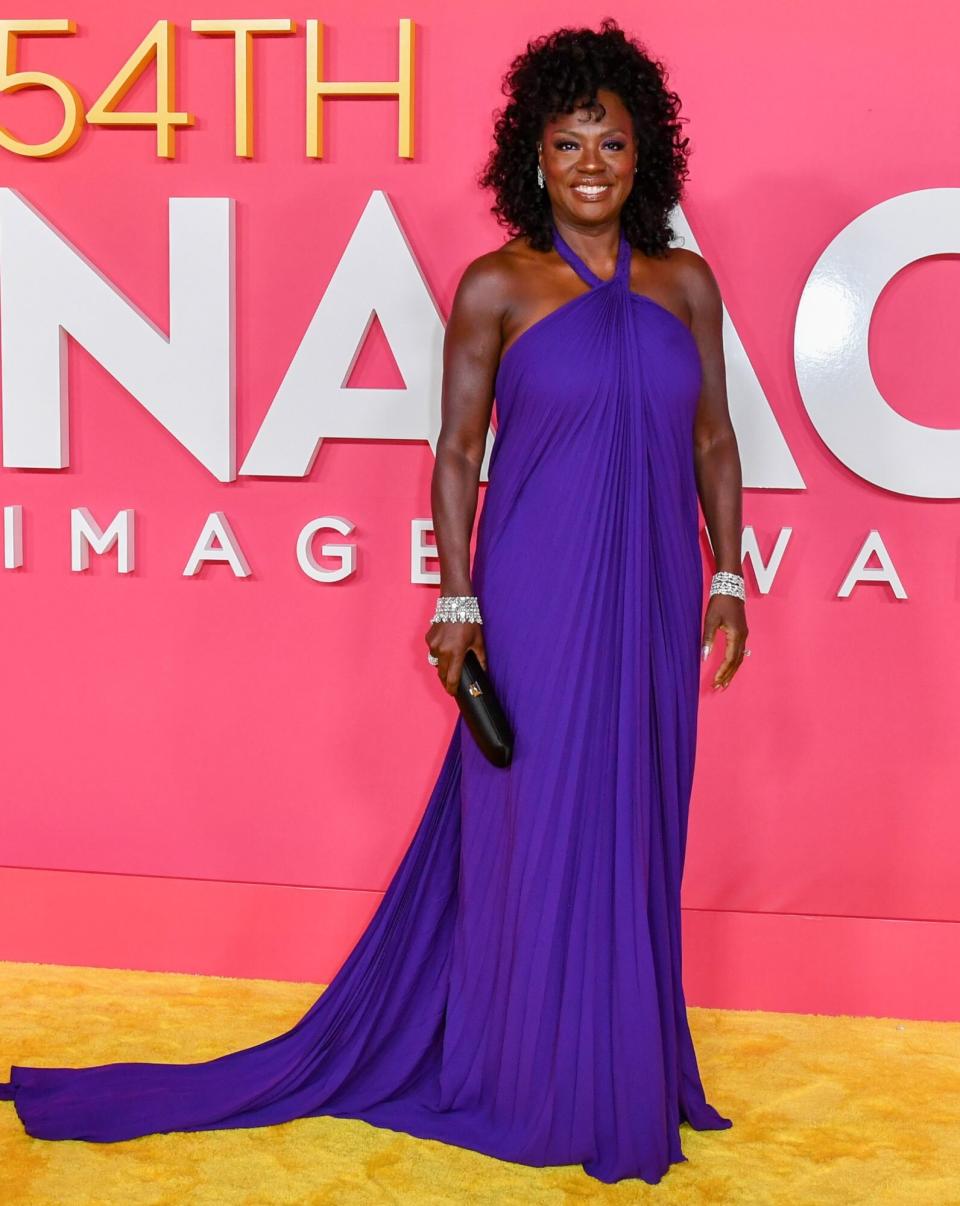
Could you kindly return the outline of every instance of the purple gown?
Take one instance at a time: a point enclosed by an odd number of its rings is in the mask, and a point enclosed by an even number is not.
[[[733,1125],[705,1100],[687,1019],[681,976],[680,892],[696,737],[702,585],[692,429],[702,376],[698,348],[687,324],[650,298],[629,289],[630,246],[622,233],[614,277],[598,278],[554,229],[554,246],[589,287],[526,329],[503,354],[495,384],[499,420],[472,568],[491,674],[515,731],[515,760],[505,771],[488,764],[459,717],[417,830],[368,926],[326,990],[292,1029],[264,1043],[197,1064],[116,1063],[88,1068],[12,1067],[10,1082],[0,1087],[32,1137],[111,1142],[151,1133],[263,1126],[318,1114],[348,1117],[528,1165],[580,1164],[604,1183],[636,1176],[654,1184],[682,1154],[679,1125],[715,1130]]]

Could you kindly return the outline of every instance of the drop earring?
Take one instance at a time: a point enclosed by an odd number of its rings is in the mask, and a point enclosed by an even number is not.
[[[538,184],[539,188],[543,189],[545,185],[545,180],[544,175],[540,166],[538,162],[537,169],[537,176]]]

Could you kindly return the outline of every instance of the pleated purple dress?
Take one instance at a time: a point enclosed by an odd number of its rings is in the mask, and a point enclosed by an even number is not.
[[[553,231],[557,251],[590,287],[525,330],[504,353],[496,377],[498,424],[473,568],[491,674],[516,734],[514,762],[505,770],[488,764],[459,717],[417,831],[368,926],[326,990],[293,1028],[269,1041],[204,1062],[185,1064],[130,1062],[85,1068],[12,1067],[10,1082],[0,1087],[33,1137],[113,1142],[150,1133],[264,1126],[313,1115],[349,1117],[527,1165],[579,1164],[604,1183],[635,1177],[654,1184],[682,1154],[679,1125],[716,1130],[733,1125],[705,1100],[681,987],[680,893],[696,738],[702,586],[692,428],[702,378],[698,347],[685,322],[629,286],[631,248],[622,233],[615,276],[603,281]]]

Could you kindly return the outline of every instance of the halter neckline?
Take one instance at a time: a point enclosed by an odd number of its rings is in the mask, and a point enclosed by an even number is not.
[[[552,226],[553,244],[558,252],[591,287],[601,286],[619,280],[628,280],[631,255],[631,247],[621,225],[615,271],[612,277],[606,279],[598,277],[567,243],[554,222]]]

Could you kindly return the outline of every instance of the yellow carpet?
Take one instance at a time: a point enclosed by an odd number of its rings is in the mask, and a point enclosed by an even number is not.
[[[725,1204],[901,1204],[960,1206],[960,1024],[690,1009],[691,1024],[709,1100],[735,1121],[732,1129],[700,1133],[681,1127],[686,1163],[675,1164],[656,1187],[634,1179],[608,1187],[586,1176],[578,1166],[534,1169],[340,1118],[304,1119],[269,1128],[151,1136],[114,1144],[34,1140],[25,1135],[11,1103],[0,1101],[0,1203],[69,1206],[84,1203],[275,1206],[286,1203],[314,1206],[578,1206],[585,1203]],[[10,1063],[62,1066],[126,1060],[190,1061],[205,1059],[272,1037],[293,1025],[321,991],[315,985],[0,962],[0,1079],[6,1079]]]

